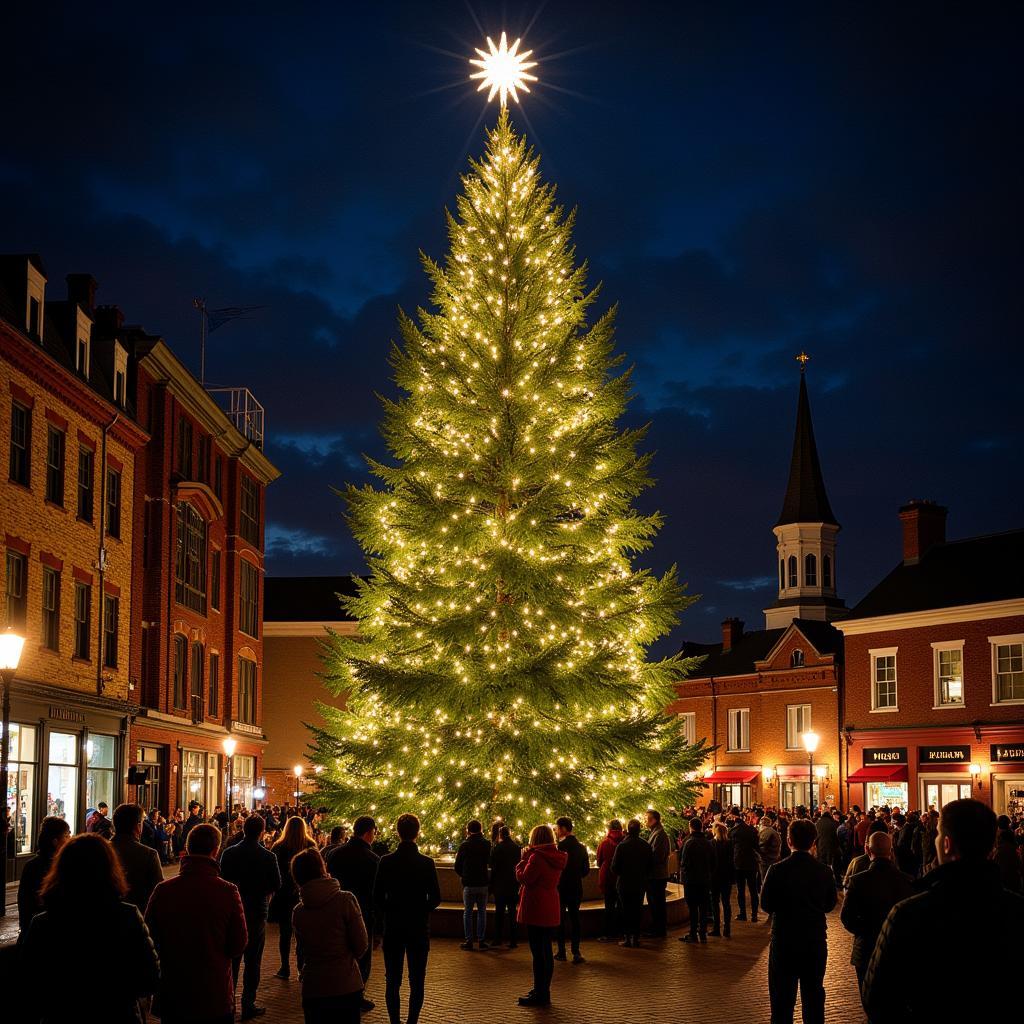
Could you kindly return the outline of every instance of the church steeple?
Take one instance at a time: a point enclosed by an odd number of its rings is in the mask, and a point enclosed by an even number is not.
[[[810,357],[802,352],[797,358],[801,365],[796,424],[788,482],[781,512],[774,529],[777,542],[778,572],[778,600],[765,611],[767,629],[784,627],[797,618],[829,621],[840,616],[844,609],[844,602],[836,596],[836,540],[840,527],[829,502],[814,436],[806,379],[806,364]]]

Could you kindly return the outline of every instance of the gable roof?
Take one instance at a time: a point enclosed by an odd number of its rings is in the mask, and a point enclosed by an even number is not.
[[[842,621],[1006,600],[1024,597],[1024,529],[944,543],[928,549],[916,564],[900,563],[856,605]]]
[[[815,441],[805,375],[801,372],[796,425],[788,482],[782,510],[775,526],[796,523],[827,523],[839,526],[828,499]]]
[[[265,579],[264,622],[345,622],[354,621],[352,616],[343,608],[338,595],[351,596],[356,594],[356,576],[323,576],[279,577],[269,576]]]

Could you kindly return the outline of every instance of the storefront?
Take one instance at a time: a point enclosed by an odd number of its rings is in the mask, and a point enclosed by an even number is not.
[[[992,776],[993,808],[997,814],[1017,815],[1024,814],[1024,741],[1014,743],[1004,743],[990,745],[990,762],[992,766]]]
[[[220,779],[220,756],[213,752],[194,749],[183,749],[181,755],[180,786],[178,800],[178,804],[184,811],[192,801],[198,801],[204,809],[206,814],[212,814],[215,807],[222,803]]]
[[[812,787],[809,764],[802,765],[778,765],[774,772],[778,788],[778,807],[794,811],[797,807],[808,808],[819,804],[822,797],[822,779],[816,772]]]
[[[858,769],[851,771],[846,780],[848,788],[848,806],[858,802],[855,789],[851,795],[849,787],[863,786],[863,802],[861,806],[866,809],[885,806],[907,810],[909,805],[908,759],[906,747],[865,747],[862,752],[862,766]]]
[[[719,770],[708,772],[701,781],[712,787],[713,798],[725,809],[734,806],[742,808],[750,807],[754,802],[753,783],[760,778],[761,768],[746,768],[748,769]]]
[[[945,804],[958,799],[970,798],[973,794],[973,785],[969,770],[972,759],[972,748],[970,744],[947,744],[918,746],[918,789],[921,808],[940,810]]]

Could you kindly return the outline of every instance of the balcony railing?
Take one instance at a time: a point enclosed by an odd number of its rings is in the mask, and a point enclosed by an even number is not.
[[[262,451],[264,435],[264,408],[247,387],[211,387],[207,389],[242,434]]]

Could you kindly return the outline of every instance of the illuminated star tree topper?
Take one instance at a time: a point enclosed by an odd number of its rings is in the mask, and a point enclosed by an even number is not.
[[[529,69],[537,66],[537,61],[528,61],[533,51],[518,52],[521,40],[517,38],[510,49],[507,44],[506,32],[501,32],[500,45],[496,47],[492,39],[487,37],[489,52],[476,48],[479,59],[471,58],[469,62],[482,70],[469,75],[470,79],[482,79],[477,92],[489,87],[488,103],[500,94],[500,106],[506,109],[508,94],[518,103],[517,88],[530,93],[527,81],[537,82],[537,76],[529,73]]]

